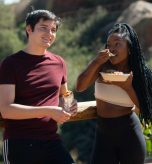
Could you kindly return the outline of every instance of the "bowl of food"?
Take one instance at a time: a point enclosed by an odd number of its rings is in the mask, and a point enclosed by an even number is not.
[[[103,72],[99,72],[103,79],[109,81],[126,81],[130,74],[122,73],[124,72],[120,72],[114,71],[116,72],[109,73]]]

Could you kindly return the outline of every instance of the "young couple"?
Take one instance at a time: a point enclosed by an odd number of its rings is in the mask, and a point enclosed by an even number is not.
[[[59,107],[59,97],[68,92],[66,67],[63,58],[46,50],[50,47],[56,38],[56,34],[61,20],[53,13],[46,10],[35,10],[28,14],[26,18],[26,31],[28,42],[25,49],[7,57],[2,63],[0,69],[0,112],[5,122],[5,126],[3,146],[3,153],[4,163],[17,164],[72,164],[74,161],[64,147],[58,134],[56,133],[57,129],[57,123],[63,123],[70,119],[71,115],[75,114],[77,109],[77,103],[74,101],[70,108],[71,113],[64,110],[64,100]],[[152,80],[151,76],[151,72],[146,66],[140,48],[138,38],[134,30],[127,24],[121,23],[115,25],[109,32],[105,48],[105,50],[100,52],[90,63],[84,71],[79,75],[76,87],[77,91],[82,91],[95,82],[95,95],[97,103],[97,110],[98,116],[96,136],[91,164],[143,164],[146,152],[145,147],[145,141],[141,129],[140,123],[138,118],[134,111],[138,109],[145,120],[149,121],[151,118],[152,91],[150,85]],[[130,74],[128,78],[125,82],[117,82],[105,81],[98,73],[109,69]],[[112,57],[108,54],[114,54]]]

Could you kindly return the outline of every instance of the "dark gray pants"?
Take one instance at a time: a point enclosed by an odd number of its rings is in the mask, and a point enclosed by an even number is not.
[[[37,141],[31,140],[24,140],[10,139],[4,141],[3,152],[4,164],[72,164],[74,163],[70,155],[65,149],[62,144],[60,140],[52,141],[43,141],[35,140]]]

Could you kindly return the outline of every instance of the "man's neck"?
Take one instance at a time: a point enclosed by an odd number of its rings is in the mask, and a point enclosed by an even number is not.
[[[28,45],[27,46],[24,50],[25,52],[29,54],[36,55],[41,56],[39,55],[44,55],[47,49],[45,48],[39,47],[35,47]]]

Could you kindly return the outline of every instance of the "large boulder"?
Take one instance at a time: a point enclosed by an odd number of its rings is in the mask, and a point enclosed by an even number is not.
[[[152,56],[152,3],[151,3],[144,1],[138,1],[133,3],[120,15],[122,16],[118,17],[117,22],[125,22],[129,24],[134,27],[139,37],[140,42],[144,52],[146,56],[146,57],[150,57],[151,54]]]

